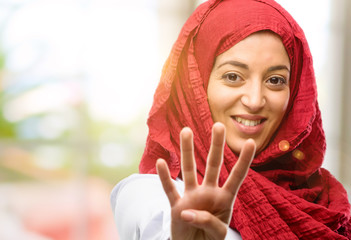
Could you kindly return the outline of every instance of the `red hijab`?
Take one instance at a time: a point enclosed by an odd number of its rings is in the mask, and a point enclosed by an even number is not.
[[[198,179],[202,181],[205,171],[207,155],[210,145],[213,121],[207,100],[207,85],[215,58],[252,33],[264,30],[272,31],[280,36],[289,56],[291,64],[291,93],[289,105],[284,119],[268,146],[255,157],[248,175],[241,187],[235,203],[230,227],[237,229],[244,239],[351,239],[350,207],[346,192],[340,183],[326,170],[321,167],[324,156],[326,144],[317,99],[316,85],[311,55],[303,32],[294,20],[282,7],[272,0],[211,0],[199,6],[184,25],[179,36],[163,69],[162,76],[154,97],[154,102],[148,117],[149,133],[144,153],[139,167],[141,173],[156,173],[155,163],[158,158],[163,158],[167,161],[173,178],[180,176],[180,151],[179,132],[186,125],[193,130]],[[238,157],[225,145],[224,163],[219,180],[223,185]]]

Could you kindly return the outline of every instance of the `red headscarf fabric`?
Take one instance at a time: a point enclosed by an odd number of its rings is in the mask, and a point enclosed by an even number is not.
[[[155,165],[157,158],[163,158],[167,161],[173,178],[180,176],[180,148],[179,133],[186,125],[194,131],[194,144],[198,178],[201,183],[205,172],[207,155],[210,145],[213,121],[207,100],[207,85],[215,58],[252,33],[264,30],[272,31],[280,36],[289,56],[292,67],[291,71],[290,100],[286,114],[279,128],[267,147],[255,157],[247,177],[241,187],[235,203],[230,226],[238,230],[244,239],[351,239],[350,207],[346,192],[340,183],[326,170],[321,167],[324,156],[326,144],[317,99],[316,85],[311,55],[304,33],[295,21],[282,7],[272,0],[211,0],[199,6],[184,25],[179,36],[163,69],[161,80],[154,96],[154,102],[148,118],[149,133],[144,153],[139,168],[141,173],[156,173]],[[238,157],[225,145],[224,161],[219,180],[223,185]]]

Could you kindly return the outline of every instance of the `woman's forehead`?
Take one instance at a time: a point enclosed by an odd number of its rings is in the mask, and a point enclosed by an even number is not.
[[[239,0],[235,1],[231,1],[223,0],[213,9],[210,12],[203,21],[195,38],[194,44],[195,52],[195,56],[197,60],[200,72],[205,82],[206,87],[207,81],[213,66],[216,57],[250,35],[262,31],[268,31],[273,32],[281,38],[289,57],[291,63],[293,63],[294,55],[294,31],[291,24],[282,12],[283,10],[268,1]]]
[[[235,66],[248,71],[256,70],[260,69],[263,71],[274,68],[276,70],[278,65],[280,70],[285,69],[290,72],[290,60],[288,56],[287,52],[279,36],[271,32],[265,31],[261,31],[250,35],[223,53],[217,56],[212,71],[224,67]]]

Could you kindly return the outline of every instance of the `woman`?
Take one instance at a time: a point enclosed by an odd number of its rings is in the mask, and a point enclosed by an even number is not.
[[[326,170],[321,168],[326,146],[317,99],[317,92],[310,51],[302,30],[287,12],[272,0],[213,0],[200,5],[185,24],[166,63],[148,120],[149,132],[145,150],[140,165],[140,173],[156,174],[156,166],[171,207],[171,216],[166,216],[166,209],[158,222],[164,222],[171,218],[171,231],[157,236],[161,230],[139,232],[145,239],[165,239],[171,235],[173,239],[184,239],[185,235],[193,239],[223,239],[227,233],[227,239],[327,239],[351,239],[350,207],[344,187]],[[112,202],[116,201],[116,194],[123,195],[121,189],[128,189],[126,180],[113,191]],[[157,214],[139,226],[157,226]],[[185,181],[185,191],[178,179],[172,186],[165,163],[166,161],[172,179],[181,178]],[[223,212],[218,214],[217,201],[219,197],[223,202]],[[240,187],[253,154],[254,158],[245,180]],[[199,195],[206,196],[207,192],[212,196],[203,203]],[[226,143],[223,152],[223,165],[219,170],[224,139]],[[116,211],[116,218],[123,222],[123,216]],[[137,208],[138,213],[150,207]],[[193,159],[196,159],[196,178],[194,168]],[[213,141],[211,144],[211,130],[213,125]],[[230,206],[236,197],[232,213]],[[190,194],[192,189],[198,192],[194,195]],[[231,226],[226,234],[226,224]],[[146,238],[147,234],[155,234],[150,238]],[[197,186],[196,179],[203,185]],[[156,162],[160,157],[166,160]],[[211,166],[206,170],[206,162]],[[202,215],[206,219],[201,223]],[[117,205],[122,203],[117,198]]]

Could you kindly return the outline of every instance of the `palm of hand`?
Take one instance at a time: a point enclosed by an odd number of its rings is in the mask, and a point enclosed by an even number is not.
[[[225,237],[228,223],[231,215],[233,198],[232,194],[228,194],[227,192],[223,192],[221,188],[201,185],[185,192],[183,197],[176,203],[172,209],[172,224],[171,228],[174,239],[220,239]],[[184,220],[184,215],[182,215],[183,210],[187,210],[188,209],[193,209],[199,211],[207,211],[220,220],[218,223],[218,235],[222,237],[211,236],[211,234],[206,234],[205,230],[192,225],[188,222]],[[211,216],[204,214],[202,216],[198,215],[196,216],[202,218],[201,222],[205,225],[210,224]],[[193,212],[189,212],[190,215]]]
[[[225,184],[221,187],[218,186],[218,178],[223,157],[223,153],[225,130],[223,124],[217,123],[213,125],[212,141],[209,153],[205,176],[201,186],[197,183],[192,134],[191,130],[188,128],[183,129],[180,135],[181,141],[181,155],[182,173],[185,186],[184,196],[180,197],[177,191],[172,183],[167,165],[164,160],[157,161],[157,169],[165,192],[169,200],[171,207],[171,230],[172,240],[201,239],[224,239],[226,235],[229,222],[231,217],[233,204],[237,193],[243,180],[247,174],[250,165],[255,151],[255,144],[253,140],[248,140],[243,147],[238,161],[232,170]]]

